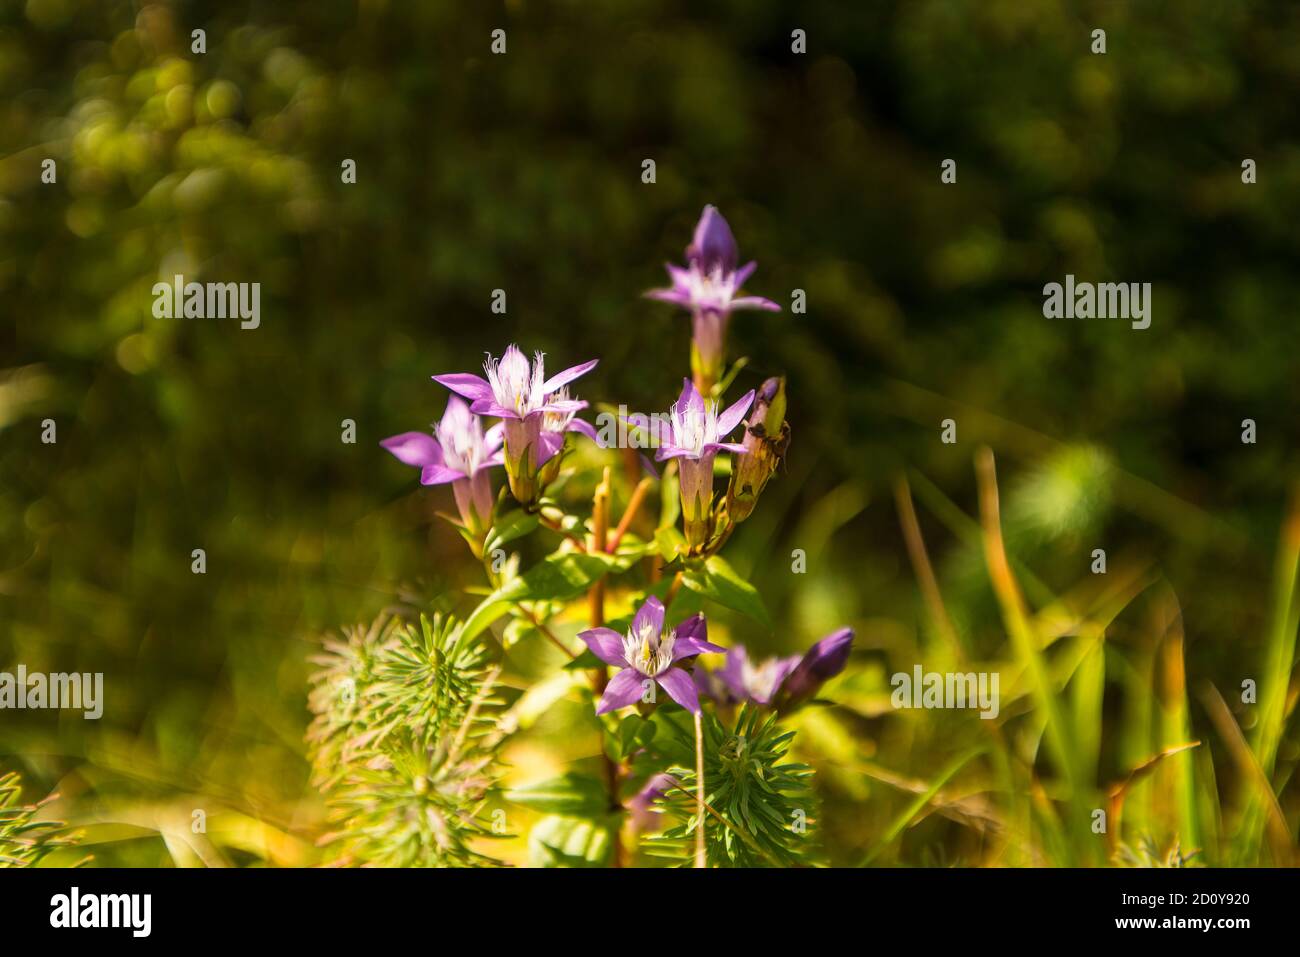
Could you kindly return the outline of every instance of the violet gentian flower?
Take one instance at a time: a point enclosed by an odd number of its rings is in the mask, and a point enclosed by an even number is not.
[[[659,684],[673,700],[692,713],[700,713],[698,695],[691,676],[677,664],[684,659],[705,652],[724,652],[722,648],[707,641],[707,624],[702,614],[697,614],[685,620],[674,629],[664,631],[665,608],[658,598],[650,597],[637,612],[625,636],[603,626],[581,632],[578,636],[599,659],[620,669],[608,683],[596,710],[599,715],[644,700],[651,683]]]
[[[738,702],[751,701],[761,705],[770,705],[784,681],[799,663],[802,656],[773,657],[754,664],[750,659],[744,645],[738,645],[729,649],[723,667],[717,672],[717,676],[725,687],[731,699]]]
[[[727,513],[730,520],[737,523],[744,521],[751,513],[767,482],[784,459],[789,444],[790,429],[784,418],[786,406],[783,377],[772,377],[765,381],[758,391],[743,437],[744,451],[735,457],[727,497]]]
[[[703,398],[690,380],[685,380],[681,395],[669,412],[666,435],[660,445],[656,456],[659,461],[674,458],[679,460],[680,493],[686,538],[689,547],[696,550],[707,542],[712,530],[713,466],[717,451],[744,452],[744,445],[724,440],[739,425],[754,397],[752,390],[720,414],[716,400]]]
[[[462,522],[475,537],[480,537],[491,523],[493,496],[487,469],[502,464],[502,429],[498,426],[484,432],[480,420],[460,398],[451,396],[440,422],[435,425],[434,435],[418,432],[406,432],[383,440],[380,444],[403,463],[421,468],[421,485],[451,484]]]
[[[736,296],[741,287],[757,267],[753,261],[737,269],[738,248],[727,222],[713,205],[707,205],[696,227],[692,243],[686,248],[687,268],[666,264],[672,287],[646,292],[647,297],[683,306],[693,314],[692,368],[698,389],[707,394],[721,376],[725,357],[725,338],[731,312],[740,309],[756,309],[779,311],[780,306],[768,299],[755,296]]]
[[[505,437],[505,463],[512,493],[522,505],[532,506],[541,493],[538,471],[562,446],[562,442],[542,442],[544,416],[569,414],[583,408],[587,404],[564,397],[563,387],[595,367],[597,359],[567,369],[548,379],[545,375],[543,353],[537,352],[532,364],[513,343],[498,361],[489,355],[484,365],[487,379],[471,373],[446,374],[433,377],[435,381],[471,400],[471,410],[478,414],[498,417],[503,420]]]
[[[727,704],[746,702],[786,710],[796,707],[814,696],[825,682],[843,670],[847,662],[854,636],[852,628],[843,628],[816,642],[805,654],[770,658],[756,663],[751,661],[745,648],[739,645],[729,649],[723,667],[711,673],[697,667],[694,676],[697,689],[720,703]]]
[[[539,482],[540,486],[544,488],[556,478],[562,458],[558,453],[563,449],[567,434],[573,432],[584,435],[600,444],[597,432],[591,424],[577,417],[577,412],[588,406],[587,402],[570,398],[568,387],[564,385],[552,398],[555,404],[566,411],[549,411],[542,414],[539,436],[540,460],[543,466]]]

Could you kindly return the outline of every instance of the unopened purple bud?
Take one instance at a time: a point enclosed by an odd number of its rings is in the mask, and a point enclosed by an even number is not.
[[[771,377],[765,381],[757,392],[755,405],[749,420],[751,424],[762,423],[765,431],[769,437],[779,435],[785,420],[786,406],[785,383],[784,377]]]
[[[836,631],[815,643],[804,655],[785,680],[781,689],[782,705],[788,706],[800,703],[814,696],[824,683],[844,669],[848,660],[854,636],[854,630],[846,627]]]
[[[704,209],[695,229],[691,245],[686,250],[687,261],[707,274],[716,271],[727,273],[735,271],[738,255],[738,248],[729,225],[715,206],[707,205]]]

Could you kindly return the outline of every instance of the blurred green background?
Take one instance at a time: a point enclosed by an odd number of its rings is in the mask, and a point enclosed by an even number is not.
[[[975,509],[974,450],[986,442],[997,452],[1009,546],[1050,592],[1066,592],[1087,578],[1092,548],[1105,547],[1111,568],[1156,568],[1182,607],[1189,686],[1212,680],[1227,696],[1259,668],[1273,552],[1300,441],[1295,324],[1300,168],[1293,104],[1300,91],[1300,9],[1289,3],[952,2],[437,2],[131,3],[114,0],[0,0],[0,669],[104,671],[107,709],[98,723],[50,711],[0,715],[0,767],[22,771],[32,799],[59,788],[61,815],[94,828],[97,864],[166,864],[192,855],[171,835],[203,801],[225,807],[226,853],[234,863],[309,863],[322,815],[302,752],[308,660],[320,633],[369,618],[397,600],[450,596],[477,579],[456,533],[431,518],[448,503],[377,447],[381,438],[433,422],[446,400],[429,375],[469,369],[513,340],[563,366],[599,355],[578,394],[639,409],[667,408],[687,371],[689,320],[641,297],[680,256],[703,205],[718,204],[758,271],[747,287],[788,307],[735,317],[731,351],[752,357],[739,388],[786,373],[794,438],[788,467],[728,555],[762,590],[779,628],[731,635],[765,651],[797,650],[844,622],[857,627],[860,672],[909,670],[929,641],[890,486],[907,469],[948,608],[973,650],[990,656],[1005,639],[977,541],[959,532]],[[261,325],[152,319],[150,286],[178,271],[201,281],[261,282]],[[1154,284],[1152,327],[1042,318],[1042,285],[1065,277]],[[865,705],[852,726],[862,753],[902,773],[929,779],[950,756],[939,718],[882,718]],[[893,792],[828,775],[827,808],[864,807],[829,827],[828,843],[848,861],[889,816]],[[913,861],[962,857],[940,829],[921,834]],[[1135,612],[1107,635],[1140,658],[1146,617]],[[1118,777],[1141,756],[1107,740],[1101,776]],[[508,315],[489,312],[492,289],[508,291]],[[207,575],[190,574],[191,549],[207,550]],[[808,574],[790,574],[791,549],[807,551]],[[957,444],[939,442],[941,419],[957,421]],[[507,54],[488,52],[494,28],[507,30]],[[958,161],[957,184],[939,183],[944,158]],[[1258,422],[1258,444],[1241,444],[1242,419]],[[806,290],[807,314],[789,313],[791,290]],[[1107,54],[1089,52],[1094,28],[1107,29]],[[1242,185],[1242,159],[1257,161],[1258,184]],[[357,184],[340,183],[340,162],[356,160]],[[57,184],[40,183],[44,158],[57,160]],[[357,444],[340,442],[341,420],[356,420]],[[1125,708],[1118,682],[1106,695],[1107,713]],[[57,421],[57,445],[40,443],[45,418]],[[207,53],[189,52],[194,28],[206,30]],[[807,31],[807,54],[791,53],[793,29]],[[657,161],[657,183],[640,181],[644,158]],[[1214,737],[1194,704],[1197,737]]]

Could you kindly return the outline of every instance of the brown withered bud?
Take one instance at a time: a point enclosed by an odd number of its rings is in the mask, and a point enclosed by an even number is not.
[[[735,457],[727,498],[727,511],[731,521],[738,523],[749,517],[763,489],[774,472],[783,464],[790,439],[790,426],[785,420],[786,402],[783,377],[774,377],[766,380],[758,391],[746,428],[743,443],[745,451]]]

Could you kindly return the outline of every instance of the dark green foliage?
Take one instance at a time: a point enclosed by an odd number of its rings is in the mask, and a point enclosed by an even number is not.
[[[729,728],[707,711],[703,716],[706,803],[718,816],[706,811],[706,852],[709,866],[735,867],[792,866],[816,864],[820,853],[813,836],[816,802],[809,785],[813,771],[809,766],[785,761],[794,732],[782,730],[775,715],[745,705]],[[667,790],[659,804],[675,824],[644,841],[647,852],[689,865],[695,838],[695,737],[690,717],[677,713],[665,720],[652,745],[673,763],[667,770],[681,786]]]

